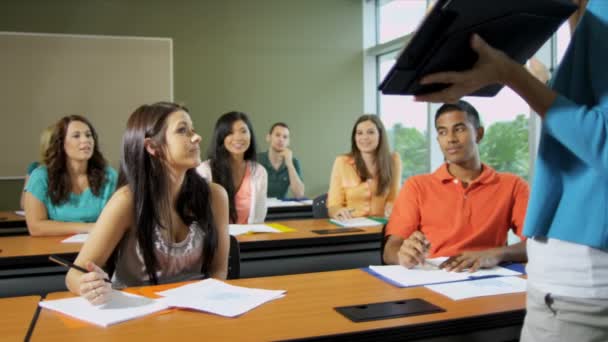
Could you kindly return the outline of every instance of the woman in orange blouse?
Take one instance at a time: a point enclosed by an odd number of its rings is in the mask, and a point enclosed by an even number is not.
[[[399,154],[395,152],[390,153],[387,140],[386,132],[382,123],[377,115],[362,115],[356,122],[351,133],[351,152],[337,157],[333,166],[328,194],[327,205],[330,217],[341,220],[357,217],[374,216],[389,216],[393,202],[399,189],[401,174],[401,162]]]

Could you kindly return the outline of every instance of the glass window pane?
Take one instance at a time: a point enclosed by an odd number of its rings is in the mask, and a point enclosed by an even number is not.
[[[465,97],[464,99],[473,105],[479,113],[482,123],[485,128],[485,135],[480,144],[481,160],[498,171],[514,173],[526,179],[529,179],[529,145],[528,138],[529,134],[528,125],[530,113],[530,108],[519,96],[510,89],[505,87],[493,98],[473,97]]]
[[[378,0],[378,43],[383,43],[410,33],[414,31],[422,20],[426,11],[426,0]]]
[[[428,104],[414,101],[412,96],[405,96],[383,95],[379,92],[379,114],[387,132],[391,149],[399,153],[402,160],[402,181],[413,175],[429,172],[429,163],[428,132],[427,128],[428,124],[427,105]],[[379,56],[379,76],[382,80],[390,68],[395,63],[396,53]]]

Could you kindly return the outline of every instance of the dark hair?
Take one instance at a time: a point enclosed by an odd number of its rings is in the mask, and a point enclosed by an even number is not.
[[[250,143],[249,147],[244,154],[244,160],[256,162],[256,143],[255,136],[252,125],[246,114],[241,112],[232,111],[222,115],[216,122],[212,139],[208,148],[207,156],[210,162],[210,166],[212,173],[212,177],[214,181],[224,187],[227,192],[229,201],[229,214],[230,222],[235,223],[237,219],[237,215],[235,201],[236,188],[233,182],[230,161],[230,152],[225,148],[224,143],[225,138],[232,133],[232,127],[234,123],[240,120],[244,122],[248,128],[250,133]]]
[[[159,102],[151,105],[142,105],[133,112],[129,118],[122,142],[122,150],[119,181],[119,186],[127,185],[133,194],[135,227],[138,242],[142,252],[146,271],[152,283],[157,284],[156,271],[158,264],[154,250],[154,231],[158,226],[170,230],[170,211],[173,206],[184,223],[190,225],[196,221],[204,236],[202,273],[206,274],[212,262],[218,242],[218,238],[211,207],[211,196],[209,184],[193,168],[187,171],[176,200],[175,204],[171,203],[169,192],[169,177],[163,161],[165,157],[163,148],[166,144],[165,134],[167,129],[166,121],[169,115],[177,111],[189,111],[183,106],[168,102]],[[157,155],[153,156],[147,152],[144,143],[148,137],[153,145],[159,147]]]
[[[62,118],[56,123],[51,134],[48,147],[45,152],[43,162],[46,166],[48,171],[48,195],[52,204],[57,205],[66,202],[69,198],[72,188],[72,182],[67,167],[67,156],[64,146],[66,136],[69,124],[75,121],[81,122],[87,125],[91,132],[94,142],[93,153],[87,164],[87,177],[91,191],[95,196],[99,196],[102,187],[106,180],[106,167],[107,163],[99,149],[99,140],[96,131],[90,122],[82,116],[78,115],[70,115]]]
[[[447,112],[456,111],[460,111],[466,113],[468,119],[473,125],[475,129],[479,128],[481,127],[481,123],[480,119],[479,114],[475,108],[469,103],[463,100],[459,100],[457,103],[453,104],[447,103],[442,105],[437,111],[435,115],[435,124],[436,126],[437,119],[443,114]]]
[[[356,131],[359,124],[366,121],[372,121],[375,125],[379,134],[379,141],[375,153],[377,169],[378,185],[376,195],[381,195],[385,193],[390,186],[391,180],[394,175],[392,175],[391,161],[391,157],[384,126],[377,115],[363,115],[358,118],[353,127],[351,135],[351,149],[350,156],[354,158],[357,173],[362,181],[368,180],[371,176],[362,157],[361,153],[356,144]]]
[[[275,122],[271,127],[269,131],[269,134],[273,134],[272,133],[275,127],[280,126],[278,127],[283,127],[289,130],[289,128],[287,124],[283,122]]]

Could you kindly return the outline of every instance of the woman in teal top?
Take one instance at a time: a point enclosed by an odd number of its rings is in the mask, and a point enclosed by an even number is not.
[[[93,226],[106,203],[116,188],[117,172],[108,166],[98,147],[98,138],[93,126],[83,116],[71,115],[63,118],[56,124],[50,139],[50,144],[44,156],[44,166],[36,168],[30,176],[26,189],[24,208],[26,212],[26,220],[30,234],[34,236],[55,235],[63,235],[81,232],[88,232]]]

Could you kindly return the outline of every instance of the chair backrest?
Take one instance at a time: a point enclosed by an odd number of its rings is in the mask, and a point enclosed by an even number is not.
[[[313,199],[312,209],[313,211],[313,217],[316,218],[327,218],[329,217],[327,207],[327,193],[323,193],[325,194],[320,195]]]
[[[227,279],[238,279],[240,276],[240,250],[239,243],[235,236],[230,235],[230,241],[228,266],[228,270]]]

